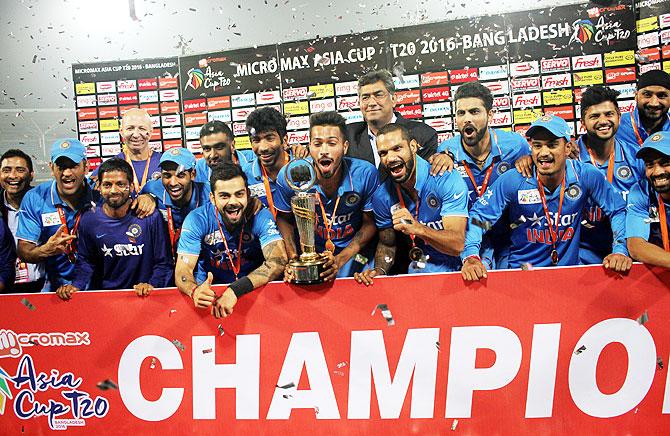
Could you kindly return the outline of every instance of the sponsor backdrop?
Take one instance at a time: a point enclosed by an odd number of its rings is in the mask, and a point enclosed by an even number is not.
[[[638,52],[638,72],[641,73],[651,69],[663,69],[670,73],[670,0],[645,0],[638,2],[638,19],[636,23]]]
[[[150,143],[153,150],[162,151],[169,148],[182,146],[183,140],[182,122],[180,114],[180,96],[178,78],[178,58],[166,58],[84,64],[76,64],[72,66],[79,139],[87,146],[89,165],[92,169],[98,166],[102,159],[111,157],[121,152],[121,142],[119,132],[120,117],[126,109],[134,107],[145,108],[151,115],[154,129]]]
[[[372,288],[363,288],[350,279],[339,280],[329,288],[302,289],[275,282],[242,298],[229,318],[220,321],[193,307],[191,300],[174,290],[156,291],[144,300],[127,291],[77,293],[67,304],[52,294],[0,295],[0,434],[43,434],[51,428],[83,433],[144,434],[148,433],[307,434],[333,431],[337,434],[452,434],[546,434],[663,434],[670,423],[670,385],[668,381],[670,290],[670,272],[636,265],[625,279],[608,274],[599,266],[491,272],[485,283],[465,285],[459,274],[422,275],[422,290],[409,297],[398,289],[411,289],[417,280],[414,276],[376,279]]]
[[[215,53],[202,54],[179,58],[179,77],[185,143],[192,151],[199,152],[198,134],[200,126],[209,120],[218,119],[230,124],[239,148],[250,147],[243,122],[249,112],[259,106],[270,105],[281,109],[289,119],[289,143],[308,143],[309,114],[326,110],[337,110],[350,122],[362,120],[358,102],[356,78],[371,69],[386,68],[393,72],[397,90],[397,110],[407,118],[422,120],[437,130],[441,141],[454,134],[452,98],[459,84],[478,79],[492,90],[496,112],[491,125],[524,132],[532,121],[545,111],[566,118],[575,133],[581,133],[579,101],[583,87],[595,84],[605,84],[619,90],[621,111],[632,111],[636,76],[649,68],[670,68],[670,1],[648,0],[634,5],[633,0],[624,0],[606,8],[589,3],[421,25]],[[75,75],[75,83],[83,81]]]

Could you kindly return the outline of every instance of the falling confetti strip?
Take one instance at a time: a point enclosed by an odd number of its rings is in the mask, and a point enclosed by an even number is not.
[[[582,352],[586,350],[586,346],[583,345],[574,351],[575,356],[576,355],[581,354]]]
[[[638,317],[636,321],[639,323],[637,324],[643,325],[647,322],[648,322],[649,319],[647,311],[645,310],[643,314]]]
[[[212,348],[207,348],[209,349],[203,349],[202,352],[204,354],[212,353],[213,352]]]
[[[172,342],[174,345],[182,351],[186,350],[185,349],[184,345],[178,340],[176,339],[175,338]]]
[[[36,307],[29,301],[25,298],[24,297],[21,301],[22,304],[30,310],[32,311],[36,310]]]
[[[287,384],[282,386],[277,385],[276,387],[280,388],[281,389],[289,389],[295,387],[295,384],[292,382],[291,382]]]
[[[454,419],[451,426],[451,431],[455,431],[457,427],[458,423],[458,419]]]
[[[154,358],[153,357],[151,363],[150,368],[153,369],[154,369],[156,365],[156,359]]]
[[[106,390],[113,389],[118,390],[118,386],[110,379],[107,379],[103,381],[98,383],[97,384],[96,386],[101,390]]]
[[[221,324],[219,324],[218,327],[219,335],[222,336],[224,335],[224,330]]]
[[[387,304],[378,304],[373,310],[371,314],[372,317],[378,309],[381,311],[382,316],[386,319],[387,323],[388,326],[392,326],[395,325],[395,320],[394,320],[390,310],[389,309]]]
[[[657,364],[658,370],[662,370],[664,367],[664,363],[662,357],[657,357]]]

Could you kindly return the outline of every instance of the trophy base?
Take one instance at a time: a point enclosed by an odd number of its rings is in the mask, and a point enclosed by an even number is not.
[[[324,271],[324,266],[326,262],[326,258],[320,256],[313,260],[305,261],[299,259],[293,260],[288,263],[293,270],[295,279],[291,280],[291,283],[304,285],[319,284],[323,283],[324,281],[320,274]]]

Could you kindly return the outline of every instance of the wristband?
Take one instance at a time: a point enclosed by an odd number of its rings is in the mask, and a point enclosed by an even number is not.
[[[191,289],[189,293],[190,298],[193,300],[194,294],[195,288],[196,290],[198,286],[196,283]]]
[[[253,284],[249,278],[245,276],[228,285],[228,288],[232,290],[236,296],[238,298],[254,290]]]
[[[464,263],[469,259],[474,258],[482,262],[482,261],[479,255],[478,255],[475,254],[467,256],[464,260],[463,258],[463,263]]]

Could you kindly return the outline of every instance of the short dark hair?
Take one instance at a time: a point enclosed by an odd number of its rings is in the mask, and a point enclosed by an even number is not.
[[[332,111],[326,111],[313,114],[310,117],[310,137],[312,128],[316,126],[334,126],[339,128],[342,135],[343,140],[347,140],[346,127],[346,120],[343,116],[336,112]]]
[[[229,140],[233,141],[234,136],[230,128],[225,123],[221,121],[216,120],[208,122],[201,127],[199,135],[200,138],[214,134],[219,133],[223,133],[227,135]]]
[[[582,94],[581,101],[581,117],[584,118],[585,111],[590,107],[605,102],[609,101],[613,103],[617,111],[619,111],[617,100],[620,93],[617,91],[605,86],[599,85],[589,86]]]
[[[210,178],[210,184],[211,192],[215,192],[215,185],[217,181],[223,181],[230,180],[237,177],[242,177],[245,183],[245,187],[247,184],[247,179],[246,175],[239,165],[224,161],[218,165],[212,168],[212,172]]]
[[[3,153],[0,157],[0,165],[3,160],[16,157],[24,159],[26,161],[29,172],[33,172],[33,164],[30,156],[21,150],[17,149],[10,149]]]
[[[105,173],[117,171],[125,173],[127,177],[129,182],[132,183],[134,178],[133,174],[133,170],[130,164],[123,159],[117,158],[110,158],[101,164],[98,171],[98,180],[102,182]]]
[[[395,94],[396,89],[394,84],[393,77],[389,71],[385,69],[381,69],[367,73],[362,76],[358,79],[358,84],[359,94],[361,87],[379,82],[383,83],[386,89],[391,95]]]
[[[454,96],[454,108],[458,100],[464,98],[477,98],[481,100],[487,112],[493,109],[493,97],[489,89],[478,81],[464,83],[459,86]]]
[[[248,116],[246,120],[246,128],[250,135],[253,136],[266,132],[275,131],[283,139],[287,134],[287,121],[283,115],[273,107],[264,107],[252,111]],[[255,135],[251,133],[253,129],[255,131]]]
[[[402,139],[407,141],[409,143],[412,138],[407,128],[401,125],[393,123],[389,123],[378,130],[377,137],[397,131],[400,131]]]

